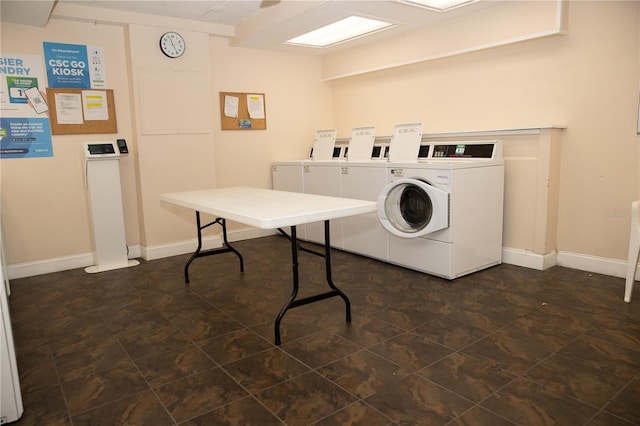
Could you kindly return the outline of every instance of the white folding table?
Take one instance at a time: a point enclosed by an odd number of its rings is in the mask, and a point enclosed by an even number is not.
[[[198,247],[184,266],[185,282],[189,283],[188,267],[195,258],[229,252],[235,253],[240,261],[240,271],[244,270],[243,258],[239,252],[230,245],[227,239],[226,219],[263,229],[275,229],[285,227],[291,227],[291,246],[293,270],[293,289],[290,297],[282,308],[275,321],[275,344],[280,345],[280,322],[288,309],[336,296],[340,297],[345,301],[347,322],[351,322],[351,311],[349,298],[332,282],[330,252],[330,220],[344,217],[373,212],[376,210],[376,202],[368,201],[247,187],[221,188],[161,194],[160,200],[196,211]],[[324,221],[325,237],[325,250],[326,279],[331,291],[296,300],[299,285],[298,268],[298,252],[300,248],[297,241],[296,226],[316,221]],[[223,232],[223,248],[202,251],[202,229],[214,224],[220,224]],[[210,214],[217,219],[207,224],[201,225],[200,213]]]

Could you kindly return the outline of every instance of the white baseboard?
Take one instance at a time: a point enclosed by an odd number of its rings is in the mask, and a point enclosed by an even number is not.
[[[544,270],[556,265],[601,274],[624,278],[626,274],[626,261],[568,252],[554,252],[543,255],[524,250],[504,247],[502,251],[502,262],[539,270]],[[7,274],[9,279],[15,279],[67,270],[87,267],[94,264],[94,256],[92,252],[75,255],[48,259],[11,265],[7,265]],[[129,259],[138,258],[150,260],[191,253],[195,250],[197,243],[196,238],[186,241],[149,247],[139,246],[129,246]],[[250,228],[228,232],[228,238],[231,242],[267,236],[275,234],[275,230],[265,230]],[[221,235],[203,238],[203,249],[208,249],[221,247],[222,243]],[[636,277],[640,277],[640,266],[636,270]]]
[[[94,252],[75,255],[9,265],[7,265],[7,274],[9,280],[74,269],[83,268],[94,265]],[[150,260],[191,253],[196,249],[198,240],[194,239],[171,244],[147,247],[141,246],[129,246],[128,259],[140,258]],[[228,240],[231,242],[266,236],[275,234],[275,230],[249,229],[228,232]],[[217,248],[222,246],[222,235],[203,238],[203,249]]]
[[[502,255],[502,262],[539,270],[544,270],[554,266],[559,266],[622,278],[626,277],[627,261],[600,257],[577,253],[567,252],[554,252],[543,255],[519,249],[503,248]],[[636,280],[640,275],[640,265],[636,267]]]
[[[557,252],[553,252],[545,254],[544,255],[520,249],[518,249],[503,247],[502,254],[502,263],[506,263],[539,270],[544,270],[557,265]]]
[[[627,262],[624,260],[613,259],[575,253],[567,252],[560,252],[558,255],[558,265],[570,268],[596,273],[622,278],[626,278]],[[640,267],[636,267],[635,277],[640,277]]]
[[[153,260],[173,256],[185,254],[194,252],[197,246],[197,239],[195,239],[170,244],[146,247],[144,247],[140,257],[145,260]],[[255,228],[232,231],[228,232],[227,237],[230,242],[243,240],[261,237],[275,234],[275,230],[263,230]],[[202,250],[212,249],[221,247],[223,242],[222,235],[218,235],[210,237],[204,237],[202,243]]]
[[[53,258],[30,262],[21,263],[17,264],[7,265],[7,273],[9,280],[45,274],[80,268],[84,268],[95,264],[94,252],[75,255]],[[129,246],[128,259],[140,258],[141,246]]]

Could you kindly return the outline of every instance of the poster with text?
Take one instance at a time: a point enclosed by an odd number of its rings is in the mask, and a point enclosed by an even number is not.
[[[77,88],[81,89],[90,88],[106,88],[106,77],[103,47],[47,42],[43,42],[43,46],[47,73],[48,87],[57,88]]]
[[[0,58],[0,158],[53,157],[53,152],[48,107],[46,103],[46,85],[41,57],[36,55],[1,53]]]

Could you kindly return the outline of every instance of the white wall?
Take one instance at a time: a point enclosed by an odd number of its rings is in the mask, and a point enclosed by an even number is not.
[[[509,128],[525,128],[549,125],[567,125],[561,142],[560,185],[557,247],[559,251],[613,259],[625,259],[628,245],[629,205],[639,194],[639,156],[640,140],[635,134],[640,56],[638,42],[640,2],[593,2],[577,1],[569,5],[569,35],[542,39],[340,79],[333,81],[334,115],[339,134],[347,135],[351,126],[376,125],[378,133],[390,134],[394,124],[413,121],[422,121],[426,132],[437,132]]]
[[[75,135],[53,136],[52,140],[54,157],[48,158],[14,159],[2,159],[0,166],[1,173],[2,221],[5,232],[5,246],[8,265],[55,258],[64,258],[80,256],[78,264],[71,261],[72,265],[81,266],[92,258],[83,256],[93,251],[92,233],[84,174],[84,156],[81,144],[86,141],[100,141],[124,138],[131,143],[133,135],[125,43],[123,28],[119,26],[91,24],[52,20],[45,29],[2,22],[0,51],[11,53],[43,55],[42,41],[46,41],[104,46],[109,88],[113,89],[117,114],[118,134]],[[139,245],[138,209],[136,187],[135,160],[133,154],[120,162],[127,243],[131,246]]]
[[[10,276],[15,277],[91,265],[93,248],[89,209],[83,177],[84,167],[81,146],[84,141],[127,139],[131,154],[120,161],[128,246],[133,248],[132,255],[153,258],[194,249],[194,212],[162,204],[158,198],[160,193],[215,186],[246,185],[269,188],[271,162],[275,159],[298,158],[307,152],[317,128],[332,126],[330,85],[319,80],[320,58],[229,48],[226,39],[211,36],[206,30],[190,31],[188,22],[149,19],[144,24],[120,22],[101,24],[52,19],[44,29],[3,22],[1,30],[2,52],[42,55],[42,41],[103,46],[106,57],[108,87],[114,90],[119,133],[105,135],[53,136],[53,158],[3,159],[1,163],[2,189],[2,221],[6,234],[5,244]],[[266,94],[267,131],[220,131],[218,91],[258,91]],[[174,60],[163,57],[158,48],[158,38],[163,32],[177,29],[185,36],[189,47],[182,58]],[[175,85],[188,94],[181,99]]]

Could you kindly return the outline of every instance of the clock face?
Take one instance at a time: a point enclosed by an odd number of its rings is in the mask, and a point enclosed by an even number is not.
[[[160,47],[162,52],[167,56],[171,58],[175,58],[179,57],[184,53],[186,45],[184,40],[182,36],[175,32],[167,32],[161,36],[160,41]]]

